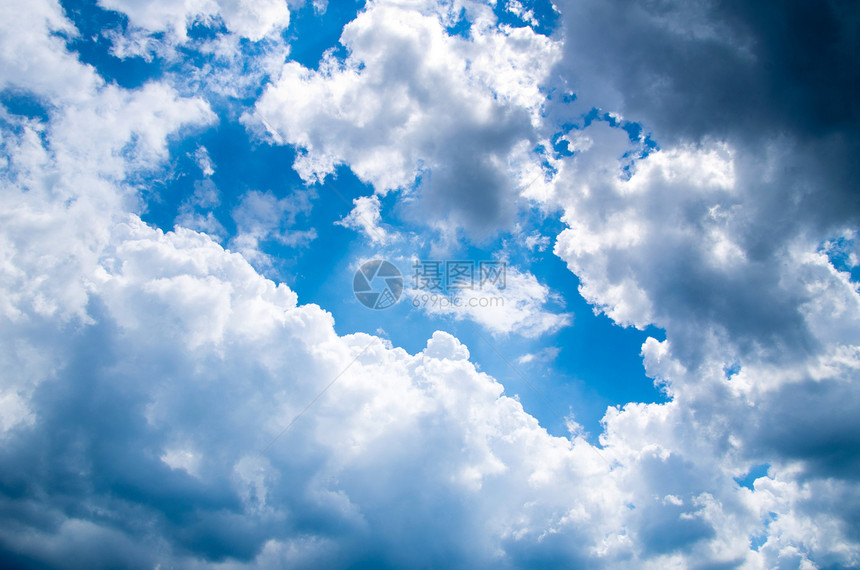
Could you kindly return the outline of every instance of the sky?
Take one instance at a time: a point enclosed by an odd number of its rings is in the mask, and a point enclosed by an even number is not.
[[[0,9],[0,563],[5,568],[698,568],[860,568],[860,98],[860,6],[850,0],[754,2],[655,0],[288,0],[5,0]]]

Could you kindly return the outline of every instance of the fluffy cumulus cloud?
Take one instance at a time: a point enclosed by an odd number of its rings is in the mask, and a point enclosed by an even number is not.
[[[741,2],[560,2],[565,42],[564,55],[554,69],[561,84],[578,95],[573,106],[579,113],[595,107],[643,124],[662,145],[727,141],[751,170],[744,186],[755,184],[770,190],[749,193],[751,207],[780,212],[770,216],[758,211],[760,249],[769,247],[768,232],[796,234],[799,223],[830,232],[835,222],[855,226],[860,208],[856,192],[857,172],[853,164],[860,147],[857,128],[860,116],[854,93],[860,83],[860,70],[856,64],[860,26],[854,3],[836,0],[819,3],[785,0],[767,10]],[[559,119],[569,112],[563,104],[552,106]]]
[[[398,188],[406,205],[419,201],[431,221],[499,228],[513,220],[524,171],[536,172],[531,149],[561,129],[569,152],[544,155],[546,175],[525,191],[528,198],[564,215],[553,249],[579,278],[581,295],[621,326],[662,326],[666,340],[648,339],[641,349],[646,371],[672,395],[666,404],[629,404],[608,409],[598,447],[586,441],[572,422],[570,437],[550,436],[497,381],[479,370],[458,338],[438,331],[414,354],[368,334],[337,335],[332,315],[258,273],[261,241],[293,242],[292,223],[309,209],[307,193],[280,199],[263,190],[247,190],[231,212],[237,231],[225,250],[223,229],[199,213],[220,203],[206,153],[195,155],[206,177],[184,201],[175,231],[165,232],[142,222],[139,180],[169,157],[170,139],[216,120],[204,97],[185,97],[166,80],[129,90],[105,82],[57,39],[75,30],[56,3],[4,2],[0,28],[1,89],[26,92],[46,109],[31,116],[1,108],[0,135],[0,560],[9,567],[400,567],[815,568],[860,566],[859,399],[860,296],[850,271],[856,266],[856,169],[851,161],[858,107],[843,91],[856,77],[856,9],[846,3],[785,3],[771,26],[755,7],[721,3],[560,3],[560,30],[552,41],[526,27],[497,26],[491,10],[468,4],[469,37],[448,34],[462,7],[374,2],[344,29],[345,61],[328,55],[317,72],[291,62],[246,117],[248,128],[266,127],[275,141],[302,148],[296,170],[310,182],[345,164],[380,193]],[[193,19],[220,14],[226,25],[253,40],[287,24],[288,12],[277,3],[145,3],[115,1],[137,26],[181,35]],[[556,329],[569,319],[533,303],[551,295],[530,272],[511,270],[512,312],[470,315],[488,329]],[[363,198],[343,224],[369,231],[382,223],[378,198]],[[579,97],[569,105],[545,105],[545,90],[560,78]],[[641,122],[663,146],[649,146],[622,117]],[[835,65],[828,75],[803,58],[805,47]],[[621,114],[584,121],[591,105]],[[514,2],[509,11],[534,19],[529,7]],[[735,98],[730,86],[749,85],[747,98]]]
[[[344,163],[380,194],[397,188],[407,192],[413,218],[429,226],[464,228],[479,237],[513,223],[520,175],[535,143],[534,123],[539,120],[544,99],[539,87],[559,53],[557,43],[527,28],[498,27],[488,7],[437,6],[433,3],[373,2],[344,28],[340,41],[349,53],[343,60],[330,53],[315,71],[294,62],[285,63],[279,79],[262,96],[248,122],[266,128],[275,141],[296,146],[303,151],[294,167],[308,183],[322,179]],[[448,27],[456,25],[464,10],[472,19],[469,37],[449,34]]]
[[[61,6],[48,0],[29,2],[23,0],[6,2],[0,8],[0,27],[4,40],[0,57],[3,87],[33,90],[51,98],[85,97],[100,83],[97,75],[90,71],[81,69],[75,58],[66,52],[61,34],[75,34],[76,30],[64,17]]]
[[[590,559],[618,565],[664,567],[681,547],[710,559],[739,560],[746,551],[747,533],[758,530],[755,505],[707,453],[697,462],[645,440],[661,432],[680,409],[666,410],[661,418],[637,408],[610,418],[605,449],[599,450],[582,440],[549,436],[496,381],[474,369],[468,350],[452,336],[437,332],[421,353],[411,355],[368,335],[336,336],[331,317],[317,306],[299,306],[294,293],[259,276],[242,256],[227,252],[205,235],[182,229],[164,235],[133,216],[113,223],[106,245],[96,250],[87,271],[87,320],[49,318],[21,304],[19,317],[5,326],[16,342],[4,345],[8,370],[30,370],[30,391],[17,396],[27,415],[4,430],[4,489],[4,512],[15,513],[17,524],[2,531],[5,559],[22,563],[33,560],[80,567],[226,564],[238,567],[377,565],[394,566],[461,564],[481,567],[586,564]],[[333,379],[338,380],[313,409],[291,426],[289,421]],[[709,438],[684,443],[691,453]],[[770,503],[785,499],[777,488]]]
[[[445,564],[453,556],[463,564],[517,566],[586,556],[572,545],[593,535],[595,518],[605,533],[612,527],[599,513],[621,516],[629,510],[613,484],[608,459],[582,440],[550,437],[497,382],[476,370],[465,347],[447,333],[436,333],[421,353],[411,355],[369,335],[336,336],[331,317],[317,306],[301,306],[293,292],[260,276],[242,256],[224,250],[208,236],[182,229],[166,234],[143,224],[137,217],[94,208],[87,212],[88,226],[102,230],[100,241],[74,235],[82,219],[53,202],[50,192],[28,185],[4,185],[4,199],[16,202],[17,227],[32,230],[37,218],[58,235],[35,244],[16,237],[13,224],[4,223],[5,277],[36,273],[31,264],[58,253],[58,241],[78,257],[72,267],[44,267],[41,281],[79,289],[75,298],[4,280],[10,306],[4,319],[4,398],[3,464],[4,512],[18,522],[2,529],[3,559],[14,564],[151,567],[157,564],[191,567],[209,563],[269,567],[293,564],[305,566]],[[285,432],[291,419],[333,378],[339,381],[317,407]],[[28,166],[12,155],[11,164],[22,171]]]
[[[566,47],[559,70],[580,99],[558,115],[599,107],[637,119],[663,147],[647,149],[640,131],[614,128],[623,121],[618,114],[566,129],[571,156],[553,162],[559,175],[536,194],[563,209],[567,228],[559,236],[554,250],[580,279],[582,295],[619,324],[643,327],[653,323],[667,330],[667,341],[649,340],[642,348],[648,373],[667,386],[679,406],[643,406],[636,413],[644,424],[658,420],[666,431],[652,444],[687,441],[691,427],[709,432],[725,467],[736,461],[770,465],[767,476],[756,481],[751,498],[768,528],[757,551],[767,567],[857,565],[856,430],[857,399],[846,395],[858,383],[858,295],[849,252],[841,263],[829,247],[857,225],[855,152],[858,107],[848,95],[857,81],[856,10],[842,3],[784,3],[768,16],[748,6],[720,3],[625,3],[623,11],[611,3],[562,3]],[[631,44],[648,45],[666,57],[646,57]],[[609,414],[606,434],[621,424]]]

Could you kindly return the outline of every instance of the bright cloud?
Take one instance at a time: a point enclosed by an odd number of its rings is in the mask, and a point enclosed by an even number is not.
[[[283,2],[105,2],[99,4],[127,15],[130,29],[106,31],[105,54],[123,55],[122,66],[166,41],[180,64],[139,57],[151,74],[131,89],[110,78],[106,61],[74,50],[83,37],[57,2],[6,2],[0,20],[0,559],[4,566],[242,568],[375,566],[664,568],[671,567],[815,568],[860,566],[858,470],[860,466],[860,294],[857,287],[856,98],[845,88],[859,75],[851,54],[855,9],[790,3],[774,9],[777,26],[751,5],[560,2],[555,10],[534,2],[480,3],[371,2],[337,33],[347,53],[326,52],[317,70],[284,57],[305,45],[280,36],[293,23]],[[567,357],[559,335],[592,315],[570,313],[565,302],[580,294],[603,320],[648,331],[638,359],[668,396],[664,403],[621,402],[606,409],[597,446],[571,420],[566,436],[553,435],[486,369],[462,339],[442,330],[422,336],[415,350],[347,326],[333,315],[350,291],[320,294],[336,277],[302,268],[292,287],[268,278],[280,252],[312,249],[317,268],[382,247],[394,258],[468,235],[473,250],[498,233],[505,253],[533,260],[552,244],[561,272],[510,261],[506,276],[501,305],[470,303],[472,289],[408,314],[404,325],[469,321],[496,341],[527,342],[509,356],[527,369],[546,369]],[[357,180],[345,210],[319,199],[315,185],[349,170]],[[265,143],[265,164],[279,175],[268,185],[229,159]],[[307,8],[313,18],[335,18],[336,6],[317,2]],[[559,26],[551,38],[534,31],[556,12]],[[819,59],[841,72],[819,71],[800,63]],[[191,39],[193,26],[207,27],[208,40]],[[354,237],[358,246],[336,250],[336,242]]]
[[[382,218],[380,212],[381,204],[377,195],[367,197],[360,197],[353,200],[354,207],[349,214],[337,223],[346,227],[362,231],[373,243],[383,245],[390,241],[392,237],[386,230],[379,226]]]
[[[290,20],[290,13],[286,2],[282,0],[187,0],[181,2],[174,2],[167,0],[99,0],[99,4],[108,9],[120,11],[127,15],[133,24],[150,32],[168,32],[181,41],[187,40],[187,30],[195,23],[208,23],[212,18],[220,17],[228,29],[254,42],[288,27]]]
[[[470,39],[447,34],[446,26],[456,12],[430,3],[419,10],[393,2],[375,2],[345,27],[340,40],[350,54],[343,62],[329,53],[316,71],[287,61],[278,79],[258,101],[253,115],[272,132],[276,140],[294,145],[303,150],[294,167],[308,183],[323,179],[344,162],[381,195],[393,189],[414,190],[418,198],[411,215],[426,225],[444,225],[446,219],[479,235],[494,231],[498,224],[510,223],[516,210],[518,166],[534,137],[533,124],[538,121],[544,98],[539,89],[558,53],[558,44],[526,28],[496,28],[482,10],[472,26]]]

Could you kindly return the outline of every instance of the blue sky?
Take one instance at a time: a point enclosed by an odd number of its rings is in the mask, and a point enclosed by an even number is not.
[[[396,254],[423,260],[463,260],[478,262],[505,253],[517,267],[526,268],[558,295],[555,310],[571,313],[575,325],[535,338],[514,334],[477,336],[469,325],[414,310],[409,293],[398,307],[376,313],[357,303],[351,287],[357,261],[392,256],[389,251],[380,252],[364,235],[336,224],[349,214],[354,199],[374,193],[346,168],[339,168],[330,181],[306,187],[294,171],[284,171],[282,167],[295,161],[295,151],[287,147],[274,147],[253,141],[241,124],[221,115],[217,127],[179,141],[172,153],[177,158],[162,181],[152,189],[142,219],[166,231],[172,230],[183,204],[201,181],[200,169],[193,157],[198,148],[205,148],[212,162],[220,166],[210,179],[219,188],[235,189],[233,197],[223,191],[215,216],[224,221],[226,242],[237,232],[230,214],[247,191],[269,192],[279,199],[288,199],[296,192],[312,192],[311,205],[293,227],[298,230],[316,229],[316,238],[306,247],[298,248],[269,241],[260,249],[273,257],[272,265],[260,268],[263,275],[287,284],[305,302],[318,304],[333,314],[339,334],[384,330],[388,339],[412,352],[420,351],[435,330],[445,330],[462,339],[473,351],[474,361],[520,396],[545,427],[560,434],[567,433],[563,420],[541,400],[550,397],[565,416],[570,412],[588,422],[588,431],[599,434],[599,421],[607,405],[622,405],[630,401],[651,402],[665,399],[645,374],[638,351],[649,334],[663,340],[662,331],[617,327],[603,315],[597,315],[577,292],[578,280],[551,251],[551,237],[560,231],[559,219],[536,210],[523,212],[523,218],[548,242],[540,252],[517,246],[516,236],[504,231],[477,245],[457,243],[443,256],[433,254],[429,244],[395,249]],[[515,358],[547,349],[559,350],[558,356],[529,367],[539,394],[522,385],[519,376],[494,351],[499,350]],[[382,201],[386,223],[405,233],[422,234],[424,227],[398,219],[396,195]],[[414,282],[413,263],[407,259],[396,260],[408,284]]]
[[[148,173],[141,219],[165,231],[171,231],[187,198],[204,178],[194,155],[202,147],[217,169],[209,178],[220,191],[220,203],[213,212],[225,229],[224,242],[237,234],[231,213],[246,192],[255,190],[288,199],[297,191],[312,191],[311,205],[294,227],[306,231],[317,227],[317,236],[308,247],[297,248],[276,243],[263,243],[261,250],[274,257],[272,266],[257,267],[268,278],[286,283],[305,302],[317,304],[334,314],[339,334],[384,330],[391,342],[412,352],[420,351],[435,330],[449,331],[470,346],[475,362],[523,400],[528,410],[550,431],[562,436],[567,433],[563,418],[542,400],[551,399],[564,416],[573,413],[596,439],[605,407],[629,403],[665,401],[663,394],[644,373],[639,352],[647,335],[634,329],[614,326],[605,316],[597,315],[577,292],[578,281],[550,251],[552,237],[560,231],[558,216],[532,208],[523,212],[523,222],[546,239],[545,251],[532,252],[516,246],[518,241],[511,232],[502,230],[474,245],[461,242],[446,250],[445,256],[433,255],[427,243],[418,247],[408,244],[395,251],[424,260],[481,260],[496,257],[503,251],[558,295],[556,310],[570,312],[576,324],[534,339],[510,333],[500,337],[478,336],[467,326],[412,310],[407,297],[399,310],[378,314],[366,311],[352,296],[352,281],[356,260],[378,258],[378,249],[359,233],[336,226],[352,209],[352,199],[373,194],[373,186],[361,182],[347,167],[341,167],[329,180],[308,187],[294,171],[282,167],[295,161],[296,148],[261,143],[240,123],[236,108],[253,103],[253,99],[220,102],[217,125],[171,142],[171,159],[159,173]],[[148,63],[142,58],[116,59],[103,33],[105,29],[128,28],[128,18],[95,5],[68,3],[63,5],[83,34],[71,46],[104,77],[131,89],[170,72],[171,66],[157,60]],[[292,28],[280,34],[290,47],[290,59],[314,70],[327,49],[343,57],[343,46],[338,42],[342,28],[363,7],[357,3],[335,3],[321,15],[308,3],[295,14]],[[557,356],[530,366],[527,378],[533,378],[537,392],[523,385],[519,375],[496,354],[497,350],[516,358],[546,350],[559,351]],[[420,235],[426,230],[413,220],[399,218],[395,195],[385,200],[385,221],[404,233]],[[542,23],[534,31],[549,35],[557,18],[550,5],[538,4],[536,16]],[[500,4],[493,10],[500,24],[522,27],[524,23]],[[198,25],[194,30],[199,37],[215,34],[219,27]],[[594,109],[578,121],[588,126],[598,113]],[[575,125],[565,124],[554,138],[555,142]],[[403,273],[412,274],[411,263],[401,262]],[[464,29],[469,22],[464,13],[458,23]],[[564,142],[556,144],[561,153],[567,154]],[[663,340],[661,330],[648,331]]]
[[[0,338],[0,561],[8,567],[213,567],[859,568],[858,516],[860,320],[857,172],[860,69],[856,8],[840,3],[783,2],[771,9],[721,2],[523,1],[320,1],[13,0],[0,9]],[[498,262],[507,268],[504,289],[472,287],[457,294],[464,307],[443,306],[414,283],[414,263],[423,261]],[[369,310],[353,295],[354,274],[364,262],[387,259],[403,273],[405,290],[392,308]]]

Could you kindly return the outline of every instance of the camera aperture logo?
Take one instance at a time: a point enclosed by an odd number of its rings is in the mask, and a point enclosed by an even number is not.
[[[356,271],[353,282],[353,289],[356,299],[370,309],[379,310],[389,308],[398,302],[403,290],[403,278],[398,268],[390,262],[383,260],[372,260],[365,263]]]

